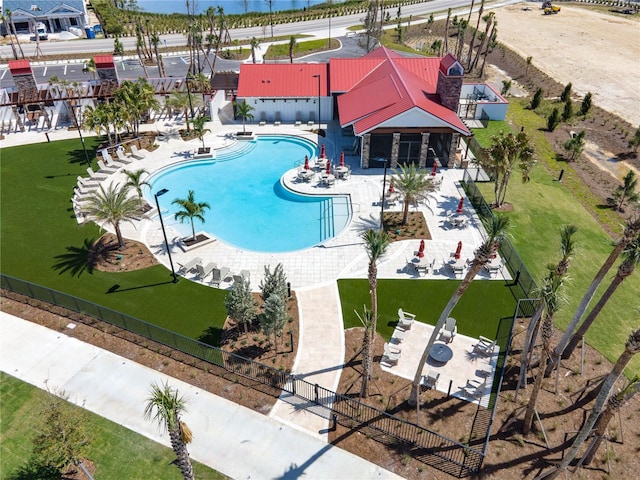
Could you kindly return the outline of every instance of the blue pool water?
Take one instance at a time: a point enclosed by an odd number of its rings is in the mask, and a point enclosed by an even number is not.
[[[169,189],[168,193],[159,197],[164,222],[185,236],[192,234],[190,221],[180,225],[173,217],[179,206],[171,204],[174,199],[186,199],[189,190],[194,190],[196,203],[207,202],[211,208],[205,210],[205,223],[195,220],[196,231],[206,231],[227,243],[246,250],[265,252],[287,252],[307,248],[322,242],[340,233],[350,220],[349,198],[345,196],[307,196],[295,194],[283,187],[280,181],[285,172],[304,162],[304,156],[314,157],[317,153],[317,146],[306,139],[288,136],[260,136],[256,141],[238,142],[231,147],[217,151],[216,158],[212,160],[196,160],[165,168],[155,173],[148,181],[152,184],[151,192],[146,192],[148,202],[154,203],[153,194],[162,189]]]

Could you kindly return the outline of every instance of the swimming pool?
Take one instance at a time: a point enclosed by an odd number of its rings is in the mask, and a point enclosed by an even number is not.
[[[154,204],[153,194],[162,189],[169,189],[168,194],[158,197],[165,224],[179,231],[184,237],[191,234],[191,222],[181,224],[173,218],[179,207],[171,204],[173,200],[186,198],[189,190],[194,190],[196,203],[207,202],[211,208],[205,210],[205,223],[195,220],[196,231],[204,231],[210,233],[222,241],[245,250],[264,252],[286,252],[304,249],[323,242],[341,232],[350,220],[350,199],[343,195],[328,196],[302,195],[290,191],[281,184],[281,177],[287,171],[304,162],[304,155],[311,157],[317,155],[317,147],[314,143],[299,137],[276,135],[260,136],[254,141],[238,142],[230,147],[218,150],[215,159],[190,161],[171,166],[154,173],[148,181],[153,187],[145,193],[149,202]]]

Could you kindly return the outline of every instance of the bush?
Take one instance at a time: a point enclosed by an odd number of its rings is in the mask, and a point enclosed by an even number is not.
[[[560,100],[565,103],[570,99],[572,87],[572,83],[568,83],[565,87],[561,95]]]
[[[592,96],[591,92],[588,92],[585,96],[582,102],[580,110],[580,115],[585,116],[587,115],[591,108],[592,104]]]
[[[571,99],[569,99],[565,102],[562,116],[562,120],[566,122],[567,121],[571,119],[573,115],[573,105]]]
[[[560,115],[558,110],[559,109],[555,108],[554,109],[547,119],[547,128],[549,132],[553,132],[559,124],[561,119],[560,120]]]
[[[530,110],[535,110],[540,104],[543,98],[544,92],[542,88],[538,88],[535,93],[530,105]]]

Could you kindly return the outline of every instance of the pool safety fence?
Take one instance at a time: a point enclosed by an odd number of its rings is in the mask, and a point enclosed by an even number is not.
[[[234,382],[238,382],[277,398],[284,392],[324,409],[331,422],[360,433],[403,453],[407,453],[422,462],[456,477],[465,477],[479,472],[484,458],[492,419],[496,404],[494,392],[490,404],[494,407],[490,410],[478,405],[468,443],[459,442],[421,426],[360,402],[358,398],[342,395],[297,377],[293,374],[274,368],[179,334],[122,313],[71,295],[0,273],[0,285],[3,289],[34,299],[33,306],[50,310],[53,305],[55,313],[67,316],[70,320],[95,326],[98,321],[106,322],[106,333],[118,335],[148,348],[147,341],[172,349],[171,356],[176,359],[173,349],[189,356],[182,361]],[[138,335],[143,340],[124,334],[122,330]],[[198,360],[205,364],[198,365]]]

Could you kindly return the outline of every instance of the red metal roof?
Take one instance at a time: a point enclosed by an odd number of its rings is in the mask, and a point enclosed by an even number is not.
[[[237,96],[241,97],[289,98],[294,97],[311,97],[318,96],[318,80],[315,76],[320,75],[320,96],[328,96],[329,89],[328,84],[328,64],[242,64],[240,68],[240,75]]]
[[[30,65],[30,61],[25,59],[21,60],[12,60],[8,61],[9,68],[12,75],[18,75],[31,74],[32,72]]]
[[[96,55],[94,56],[94,60],[96,67],[97,68],[114,68],[114,64],[113,55]]]

